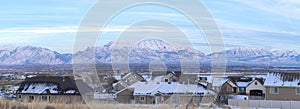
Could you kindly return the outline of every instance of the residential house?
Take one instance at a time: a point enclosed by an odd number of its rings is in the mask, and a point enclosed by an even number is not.
[[[266,91],[265,99],[268,100],[294,100],[299,101],[300,99],[300,74],[298,73],[268,73],[266,77],[266,79],[264,83],[264,86],[266,89],[265,93]]]
[[[21,101],[34,102],[41,102],[62,103],[72,103],[83,102],[82,96],[83,97],[92,97],[93,95],[93,89],[86,84],[82,81],[80,80],[76,80],[76,81],[70,77],[54,77],[38,76],[36,77],[28,78],[21,82],[19,89],[16,91],[17,99],[17,100]]]
[[[265,92],[265,86],[264,88],[263,83],[264,79],[262,78],[248,77],[239,76],[235,77],[229,77],[232,82],[238,87],[238,89],[236,93],[240,95],[257,96],[264,96]]]
[[[113,84],[112,85],[114,92],[117,92],[135,83],[139,81],[144,81],[144,78],[142,77],[143,76],[137,73],[128,73],[126,74],[121,76],[121,80],[120,80],[117,82]]]
[[[250,99],[257,97],[263,97],[260,99],[263,99],[265,95],[266,91],[265,87],[263,85],[264,80],[261,78],[254,78],[253,81],[248,84],[246,88],[246,95],[250,96]]]
[[[162,82],[178,82],[180,78],[181,74],[182,73],[178,71],[174,72],[176,71],[167,71],[167,74],[163,76],[162,80],[163,78]],[[157,77],[159,77],[158,75]]]
[[[214,91],[219,93],[220,94],[229,94],[236,93],[236,90],[237,86],[235,84],[231,82],[229,78],[225,77],[214,77],[213,79],[212,88]]]
[[[163,103],[180,104],[188,104],[199,105],[200,101],[201,101],[202,97],[211,94],[215,94],[211,91],[210,91],[199,85],[189,84],[182,84],[178,82],[161,82],[149,81],[147,82],[138,82],[122,90],[116,94],[116,100],[121,103],[127,103],[130,101],[131,103],[146,104],[159,104]]]
[[[170,82],[175,82],[179,81],[179,77],[182,75],[181,71],[155,71],[151,73],[152,79],[153,79],[160,76],[164,76],[164,79],[161,81]]]
[[[198,84],[199,79],[197,74],[182,74],[180,77],[180,81],[178,82],[193,84]]]
[[[131,85],[139,81],[143,81],[145,79],[142,77],[143,76],[137,73],[128,73],[120,77],[123,78],[120,80],[124,81],[129,85]]]
[[[229,78],[225,77],[214,77],[213,79],[212,88],[217,94],[218,92],[218,96],[217,101],[223,103],[227,103],[228,101],[229,96],[231,95],[235,95],[237,92],[237,87]]]
[[[213,77],[214,76],[196,76],[199,78],[197,80],[198,84],[203,86],[208,89],[212,89]]]
[[[249,84],[253,82],[253,79],[248,77],[243,77],[237,76],[239,77],[230,77],[231,81],[235,83],[238,88],[237,94],[238,93],[240,95],[246,95],[246,89]]]

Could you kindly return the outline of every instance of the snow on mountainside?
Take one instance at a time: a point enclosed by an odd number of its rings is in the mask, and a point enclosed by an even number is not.
[[[224,51],[226,52],[220,52],[214,53],[207,55],[210,57],[217,57],[221,55],[225,55],[227,60],[227,63],[230,64],[235,63],[239,63],[255,65],[299,65],[300,63],[300,58],[299,60],[300,54],[300,52],[296,51],[273,51],[264,49],[254,48],[249,48],[243,47],[241,48],[235,48],[228,50]]]
[[[94,57],[96,63],[124,63],[128,62],[133,63],[139,63],[148,64],[154,61],[158,60],[163,62],[167,64],[176,64],[184,62],[191,62],[189,61],[204,63],[209,63],[213,59],[219,59],[216,57],[225,56],[226,58],[227,65],[261,65],[265,66],[268,65],[272,66],[283,65],[300,65],[300,51],[275,51],[263,49],[255,48],[249,48],[243,47],[230,49],[223,52],[218,52],[207,55],[199,51],[185,45],[173,44],[160,40],[154,39],[149,39],[138,42],[128,41],[113,41],[103,46],[95,47],[91,47],[84,50],[78,52],[73,55],[69,54],[61,54],[57,52],[44,48],[28,46],[14,47],[9,46],[0,48],[0,65],[43,65],[66,64],[72,64],[72,56],[77,59],[75,63],[89,63],[93,62]]]
[[[122,63],[126,62],[135,63],[149,63],[154,60],[157,59],[167,63],[178,63],[182,61],[186,61],[182,59],[188,58],[190,60],[197,60],[197,58],[203,57],[206,55],[205,54],[190,47],[186,47],[182,45],[172,45],[168,43],[161,40],[151,39],[149,40],[145,40],[140,42],[126,41],[117,41],[119,42],[112,41],[106,45],[105,46],[97,47],[95,48],[96,62],[111,63],[111,62]],[[80,52],[79,52],[74,55],[76,59],[81,60],[78,62],[89,62],[93,61],[92,55],[93,51],[94,48],[89,48],[85,50]]]
[[[72,54],[60,54],[56,52],[52,51],[48,49],[38,47],[26,46],[23,46],[19,47],[5,47],[0,49],[0,64],[3,65],[44,65],[63,64],[69,64],[70,61],[72,56],[70,55]]]

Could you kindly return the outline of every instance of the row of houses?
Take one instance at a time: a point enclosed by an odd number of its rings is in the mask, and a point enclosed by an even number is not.
[[[198,104],[201,102],[201,98],[205,96],[210,96],[216,93],[213,93],[215,92],[206,89],[202,86],[193,84],[184,84],[177,82],[164,82],[149,81],[145,82],[138,82],[116,93],[116,100],[121,103],[128,103],[149,104],[159,104],[163,103],[182,104],[186,104],[188,103],[200,105]]]
[[[144,91],[152,93],[149,95],[142,95],[145,96],[150,96],[151,100],[147,102],[138,102],[138,95],[134,93],[139,90],[139,87],[149,87],[153,87],[165,84],[174,85],[174,88],[178,84],[185,84],[188,88],[190,84],[191,85],[195,85],[204,89],[208,91],[211,91],[219,95],[218,96],[217,101],[226,103],[228,99],[242,99],[265,100],[300,100],[300,74],[296,73],[267,73],[266,75],[262,76],[253,77],[249,76],[224,76],[220,77],[216,76],[208,76],[185,74],[178,74],[178,72],[168,72],[163,76],[157,76],[151,80],[146,80],[142,79],[142,75],[136,74],[129,74],[133,77],[140,79],[135,79],[131,83],[125,82],[129,80],[124,79],[114,84],[114,88],[116,93],[117,101],[124,102],[144,103],[149,104],[152,99],[152,103],[157,103],[153,94],[152,90],[161,90],[158,88],[151,88],[147,90],[145,88]],[[122,101],[122,97],[126,92],[127,98]],[[158,84],[152,84],[156,82]],[[143,84],[141,85],[135,85],[137,84]],[[177,93],[176,91],[172,93]]]
[[[254,77],[218,77],[214,78],[212,85],[213,90],[218,91],[221,98],[226,99],[232,97],[231,95],[247,95],[242,99],[264,100],[285,100],[300,101],[300,74],[298,73],[269,73],[264,77],[258,77],[260,78]]]
[[[199,103],[203,102],[203,98],[212,98],[209,100],[216,100],[221,103],[230,98],[234,99],[234,96],[242,95],[248,98],[244,99],[274,100],[300,100],[300,74],[294,73],[269,73],[262,77],[228,76],[219,77],[213,76],[207,76],[187,74],[181,74],[181,72],[166,72],[165,75],[160,75],[149,77],[135,73],[128,73],[118,77],[117,81],[112,81],[109,91],[105,91],[111,95],[113,95],[114,100],[120,103],[154,104],[168,103],[179,104],[184,104],[199,105]],[[21,82],[17,90],[15,91],[17,100],[22,101],[27,101],[64,102],[66,103],[83,102],[81,94],[94,99],[95,90],[90,87],[81,80],[75,80],[70,77],[61,76],[57,77],[38,76],[36,77],[28,78]]]

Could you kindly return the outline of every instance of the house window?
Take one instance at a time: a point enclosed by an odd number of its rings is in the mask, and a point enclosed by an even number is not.
[[[43,101],[47,101],[48,100],[48,96],[41,96],[41,100]]]
[[[140,99],[140,101],[145,101],[145,97],[143,96],[141,96]]]
[[[169,82],[169,80],[167,79],[165,79],[165,82]]]
[[[30,102],[34,100],[34,96],[29,96],[29,100]]]
[[[300,87],[297,87],[296,90],[296,94],[299,95],[300,95]]]
[[[256,85],[257,85],[257,82],[253,83]]]
[[[196,96],[194,99],[194,102],[197,103],[201,102],[201,97],[200,96]]]
[[[244,87],[240,87],[239,90],[239,92],[245,92],[245,88]]]
[[[271,87],[270,89],[270,93],[273,94],[278,94],[278,92],[279,92],[277,87]]]
[[[18,98],[21,99],[22,99],[22,95],[18,95]]]

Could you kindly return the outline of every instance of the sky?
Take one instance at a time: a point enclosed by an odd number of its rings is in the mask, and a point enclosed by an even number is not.
[[[238,47],[265,48],[275,50],[296,50],[300,51],[300,2],[297,0],[224,0],[202,0],[202,2],[210,12],[218,26],[222,36],[226,49]],[[86,14],[97,1],[95,0],[78,0],[74,1],[68,0],[28,0],[24,1],[16,0],[5,0],[0,2],[0,46],[34,46],[43,47],[63,53],[73,53],[74,41],[79,27]],[[158,19],[167,21],[183,31],[195,48],[207,54],[210,53],[207,41],[201,30],[197,29],[193,22],[181,13],[175,10],[161,6],[153,5],[145,5],[143,6],[137,6],[123,11],[114,17],[107,25],[99,39],[97,45],[104,45],[109,42],[118,38],[121,33],[133,24],[141,19]],[[157,30],[163,30],[169,33],[168,28],[153,27],[153,32],[157,32]],[[190,6],[188,0],[183,6]],[[137,34],[133,37],[138,37],[143,34]],[[138,31],[144,31],[142,29]]]

